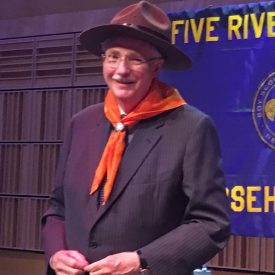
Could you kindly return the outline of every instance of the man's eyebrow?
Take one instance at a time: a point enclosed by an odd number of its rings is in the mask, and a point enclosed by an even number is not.
[[[114,54],[120,54],[119,50],[113,49],[107,49],[106,52]]]
[[[130,52],[126,54],[128,57],[134,57],[143,58],[143,55],[139,53],[135,52]],[[121,52],[119,50],[115,49],[109,49],[104,53],[112,54],[121,55]]]

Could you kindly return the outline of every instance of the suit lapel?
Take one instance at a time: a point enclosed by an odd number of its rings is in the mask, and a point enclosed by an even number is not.
[[[106,213],[119,197],[130,182],[132,177],[150,153],[161,137],[159,129],[164,123],[160,116],[158,119],[154,118],[150,120],[149,119],[138,124],[136,130],[134,131],[134,135],[133,139],[127,148],[124,154],[116,180],[112,193],[108,201],[105,206],[101,207],[97,212],[96,219],[92,222],[91,227],[93,227],[102,216]]]
[[[93,153],[93,158],[97,159],[96,164],[97,166],[98,164],[109,136],[110,130],[110,124],[105,117],[103,113],[99,116],[97,120],[97,124],[95,128],[91,129],[90,136],[90,140],[96,141],[93,145],[94,151],[93,149],[92,155]],[[94,195],[90,195],[89,198],[87,213],[87,217],[91,217],[91,219],[88,219],[89,223],[89,228],[91,228],[91,224],[94,220],[97,215],[98,209],[98,198],[97,193]],[[96,167],[91,167],[91,171],[95,171]],[[93,183],[92,182],[92,177],[91,179],[89,184]]]

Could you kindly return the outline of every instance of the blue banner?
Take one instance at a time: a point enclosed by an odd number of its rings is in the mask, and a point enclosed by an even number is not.
[[[275,1],[224,6],[192,11],[180,11],[168,15],[172,21],[172,42],[188,54],[193,59],[193,66],[191,70],[184,72],[176,72],[163,71],[161,79],[179,88],[186,101],[211,115],[217,127],[220,138],[227,182],[227,192],[231,207],[233,234],[245,236],[256,236],[275,237],[275,231]]]

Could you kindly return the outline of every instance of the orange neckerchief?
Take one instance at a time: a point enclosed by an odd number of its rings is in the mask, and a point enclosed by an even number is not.
[[[104,198],[103,205],[105,205],[111,193],[115,179],[122,157],[125,147],[125,138],[126,134],[125,127],[130,128],[132,127],[141,120],[155,116],[165,111],[173,109],[183,105],[186,103],[179,94],[176,89],[157,80],[154,80],[147,95],[145,97],[128,115],[121,119],[121,116],[116,99],[111,90],[109,90],[105,99],[104,108],[105,115],[115,129],[111,133],[102,155],[101,159],[97,168],[95,174],[91,187],[90,194],[94,194],[96,192],[106,176],[106,182],[104,186]]]

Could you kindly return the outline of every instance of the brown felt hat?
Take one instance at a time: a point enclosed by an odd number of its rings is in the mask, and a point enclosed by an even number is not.
[[[162,55],[165,59],[164,68],[175,70],[187,69],[187,68],[191,67],[192,62],[188,56],[170,42],[171,36],[171,22],[169,18],[160,8],[153,4],[143,0],[135,4],[128,6],[117,13],[108,25],[103,25],[91,28],[81,33],[80,38],[80,42],[87,50],[96,55],[100,56],[102,53],[102,43],[106,40],[113,37],[129,37],[142,40],[154,46]]]

